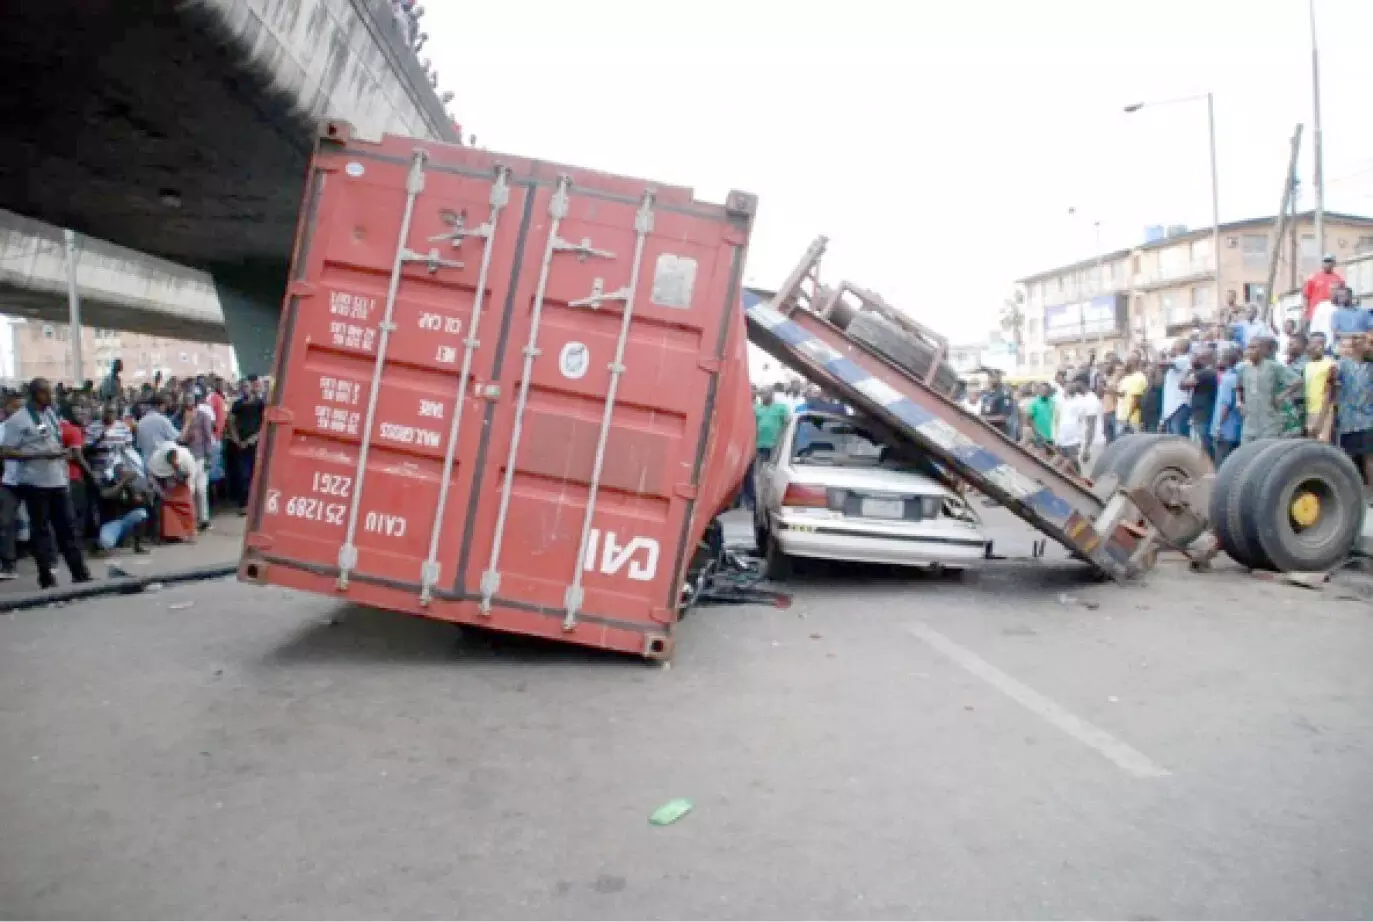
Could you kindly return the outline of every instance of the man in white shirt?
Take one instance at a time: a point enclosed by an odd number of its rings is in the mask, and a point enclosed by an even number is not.
[[[1102,410],[1100,399],[1085,387],[1081,379],[1073,379],[1067,383],[1066,390],[1067,395],[1060,407],[1057,441],[1058,451],[1078,464],[1089,462]]]
[[[1313,311],[1309,327],[1307,332],[1308,337],[1317,333],[1323,334],[1328,342],[1334,342],[1332,323],[1332,319],[1337,307],[1329,298],[1318,303]]]

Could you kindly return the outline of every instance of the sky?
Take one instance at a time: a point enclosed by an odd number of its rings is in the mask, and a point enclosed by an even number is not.
[[[1150,224],[1211,225],[1211,205],[1205,101],[1154,106],[1126,115],[1124,105],[1215,93],[1221,221],[1273,214],[1279,205],[1291,134],[1299,121],[1307,124],[1301,167],[1305,207],[1312,207],[1312,108],[1310,38],[1307,0],[842,0],[691,0],[671,3],[622,0],[503,0],[499,4],[430,0],[423,25],[442,88],[456,92],[451,110],[479,146],[693,187],[698,198],[719,202],[731,188],[761,196],[746,275],[749,283],[768,288],[781,280],[818,233],[831,238],[823,274],[858,282],[958,342],[976,339],[995,326],[997,310],[1017,277],[1095,255],[1097,223],[1105,251],[1139,243]],[[1373,29],[1373,0],[1315,0],[1321,67],[1327,209],[1373,215],[1373,58],[1365,44]]]

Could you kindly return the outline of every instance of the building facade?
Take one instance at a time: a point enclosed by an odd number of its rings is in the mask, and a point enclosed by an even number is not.
[[[164,378],[216,374],[227,377],[235,376],[235,364],[232,347],[222,343],[197,343],[142,334],[92,328],[82,328],[82,369],[73,369],[70,326],[63,324],[50,324],[5,316],[0,322],[0,376],[11,382],[21,382],[36,377],[71,383],[88,380],[99,381],[107,374],[114,359],[122,358],[125,368],[123,378],[126,384],[150,383],[160,370]]]
[[[1017,281],[1017,294],[1024,316],[1022,373],[1046,376],[1062,365],[1084,362],[1090,352],[1119,354],[1142,344],[1159,346],[1197,326],[1221,320],[1215,301],[1217,259],[1212,251],[1212,228],[1190,230],[1175,227],[1140,245],[1026,277]],[[1273,287],[1279,292],[1294,289],[1320,265],[1312,213],[1298,214],[1281,241],[1276,240],[1277,223],[1271,216],[1221,225],[1219,262],[1222,302],[1266,304],[1273,294],[1265,290],[1272,260],[1278,258]],[[1373,252],[1373,218],[1328,212],[1325,217],[1326,248],[1342,263],[1360,253]]]

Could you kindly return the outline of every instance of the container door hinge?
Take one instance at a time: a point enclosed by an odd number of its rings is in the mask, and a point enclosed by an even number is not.
[[[718,374],[721,370],[722,364],[720,360],[716,358],[705,358],[698,360],[698,368],[712,375]]]
[[[695,484],[686,483],[675,485],[672,491],[673,495],[687,500],[695,500],[698,496],[698,488]]]
[[[608,259],[615,259],[615,254],[611,251],[595,248],[592,244],[590,238],[585,237],[578,243],[570,242],[560,237],[553,240],[553,249],[558,252],[571,252],[576,254],[580,262],[584,262],[591,256]]]
[[[264,414],[264,418],[266,422],[277,425],[290,424],[294,423],[294,414],[289,408],[282,406],[272,406],[267,408]]]
[[[318,292],[318,287],[313,283],[301,280],[297,280],[289,283],[287,293],[289,297],[301,299],[309,298],[317,296]]]

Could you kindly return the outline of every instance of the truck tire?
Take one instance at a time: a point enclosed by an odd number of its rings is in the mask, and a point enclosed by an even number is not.
[[[936,358],[935,348],[877,314],[861,310],[848,320],[847,331],[850,337],[860,342],[920,380],[924,380]],[[933,387],[942,394],[949,395],[954,394],[959,381],[958,374],[945,362],[941,362],[933,382]]]
[[[1113,471],[1119,479],[1120,487],[1124,489],[1146,488],[1151,492],[1157,493],[1167,484],[1191,484],[1214,472],[1213,464],[1199,445],[1179,436],[1147,434],[1133,439],[1121,449],[1114,462]],[[1189,515],[1188,520],[1191,528],[1177,536],[1177,543],[1185,547],[1199,538],[1206,532],[1208,524],[1205,516],[1196,516],[1194,523]]]
[[[1261,551],[1245,532],[1242,520],[1242,494],[1257,478],[1255,467],[1261,457],[1271,450],[1279,450],[1292,443],[1276,439],[1263,439],[1240,445],[1224,462],[1213,486],[1210,508],[1211,525],[1223,550],[1240,565],[1252,569],[1261,569]]]
[[[1365,515],[1362,478],[1347,454],[1332,445],[1312,440],[1295,440],[1283,451],[1264,456],[1267,462],[1259,465],[1253,487],[1253,500],[1241,508],[1246,534],[1261,549],[1264,563],[1281,572],[1324,572],[1338,565],[1348,556],[1361,532]]]
[[[1128,445],[1134,441],[1144,437],[1141,433],[1130,433],[1119,437],[1107,444],[1100,454],[1095,458],[1091,472],[1091,477],[1095,480],[1103,478],[1112,471],[1114,466]]]

